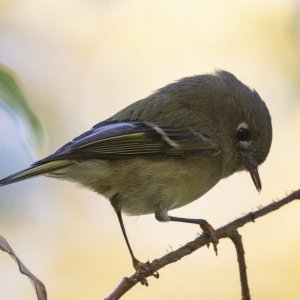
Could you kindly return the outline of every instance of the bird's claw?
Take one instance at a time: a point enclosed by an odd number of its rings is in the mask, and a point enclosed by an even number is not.
[[[217,256],[218,252],[218,250],[217,246],[219,241],[218,240],[215,234],[215,231],[213,227],[205,220],[201,220],[201,221],[199,224],[204,233],[207,237],[208,238],[208,242],[207,246],[209,247],[209,245],[210,241],[213,245],[214,250]]]
[[[133,261],[133,265],[138,275],[140,281],[142,285],[148,286],[149,285],[147,280],[146,278],[146,274],[149,274],[158,279],[159,278],[159,274],[157,271],[153,271],[150,266],[150,263],[148,262],[145,263],[141,262],[135,258],[131,261]]]

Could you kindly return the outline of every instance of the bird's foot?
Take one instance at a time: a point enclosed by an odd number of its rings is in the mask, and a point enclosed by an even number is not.
[[[209,248],[209,245],[210,241],[213,245],[214,250],[217,256],[218,252],[218,250],[217,245],[219,241],[215,235],[215,231],[213,227],[205,220],[203,219],[199,219],[199,224],[201,228],[203,231],[204,235],[206,235],[208,239],[208,243],[207,245]]]
[[[147,286],[149,285],[147,280],[146,277],[147,276],[151,275],[158,279],[159,277],[159,273],[156,271],[152,270],[149,261],[145,263],[141,262],[135,258],[132,259],[134,269],[135,269],[138,274],[141,284]]]

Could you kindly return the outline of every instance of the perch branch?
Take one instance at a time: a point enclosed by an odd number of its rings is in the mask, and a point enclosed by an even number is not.
[[[236,229],[233,229],[229,234],[229,238],[231,239],[235,246],[237,254],[237,258],[239,267],[240,279],[242,296],[242,300],[251,300],[250,293],[247,276],[245,256],[245,253],[242,240],[242,237]]]
[[[194,240],[186,244],[178,249],[167,254],[159,258],[147,263],[147,267],[134,273],[131,277],[124,277],[120,283],[110,295],[104,300],[115,300],[120,299],[123,295],[144,278],[151,276],[155,272],[169,264],[173,263],[190,254],[201,247],[206,246],[209,242],[208,238],[204,235],[201,235]],[[300,199],[300,190],[296,190],[282,199],[277,201],[274,201],[268,205],[261,208],[253,212],[251,212],[215,230],[215,235],[218,240],[230,237],[234,231],[248,223],[253,222],[257,219],[280,208],[296,199]],[[250,299],[249,297],[244,299]]]

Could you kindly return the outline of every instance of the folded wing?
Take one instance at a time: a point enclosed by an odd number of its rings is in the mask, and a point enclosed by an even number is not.
[[[104,159],[115,158],[120,158],[133,155],[163,155],[182,156],[194,154],[195,155],[210,155],[217,151],[216,146],[210,139],[188,127],[162,125],[158,125],[153,123],[139,122],[119,122],[117,123],[101,123],[64,146],[52,155],[35,163],[38,164],[55,160],[68,159],[91,159],[100,158]]]
[[[34,163],[31,167],[0,180],[0,185],[4,185],[63,168],[71,164],[75,160],[104,159],[115,159],[133,156],[173,156],[200,155],[214,155],[218,150],[215,144],[207,137],[189,127],[161,125],[145,122],[110,122],[106,121],[96,125],[90,130],[79,136],[65,145],[53,154],[45,158]]]

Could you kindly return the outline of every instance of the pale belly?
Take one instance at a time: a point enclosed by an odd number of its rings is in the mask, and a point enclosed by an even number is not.
[[[221,178],[221,169],[219,161],[219,157],[196,157],[187,159],[181,158],[167,158],[163,159],[147,158],[137,158],[122,160],[104,161],[106,160],[93,160],[81,162],[64,169],[64,177],[80,183],[85,186],[94,190],[110,199],[117,195],[117,208],[130,215],[134,215],[149,214],[161,209],[170,210],[187,204],[195,200],[204,194],[218,182]]]

